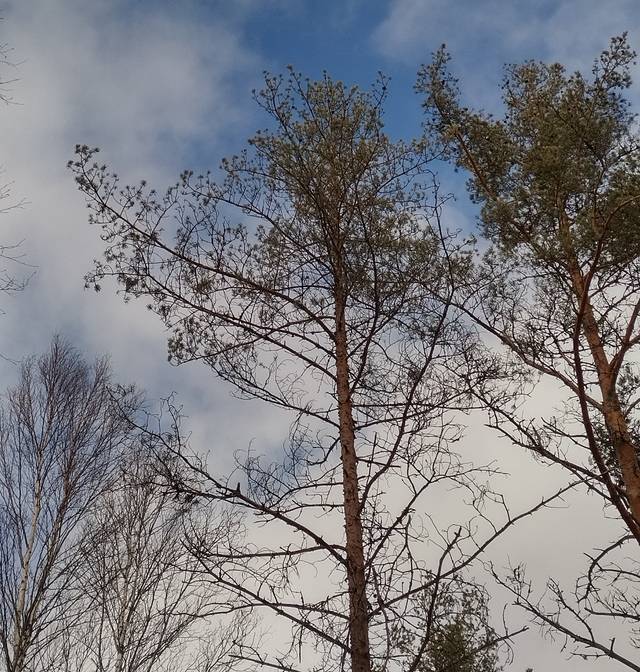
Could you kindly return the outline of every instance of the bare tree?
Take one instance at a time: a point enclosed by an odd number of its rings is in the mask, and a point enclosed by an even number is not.
[[[117,456],[130,442],[130,424],[113,402],[109,391],[110,375],[107,359],[98,360],[92,365],[85,363],[71,346],[60,338],[55,338],[47,355],[27,360],[22,367],[18,384],[7,392],[0,414],[0,639],[4,669],[8,672],[20,672],[51,668],[50,644],[55,641],[73,609],[72,570],[78,560],[78,533],[83,520],[110,481]]]
[[[4,74],[15,69],[16,65],[10,56],[12,50],[9,44],[2,42],[0,45],[0,69],[3,73],[0,77],[0,102],[9,103],[13,100],[11,93],[11,85],[16,82],[16,78]]]
[[[215,598],[210,583],[199,581],[196,560],[185,550],[185,526],[202,528],[203,522],[196,522],[204,513],[192,505],[186,507],[171,494],[156,485],[156,469],[147,452],[138,446],[121,462],[118,483],[100,498],[98,505],[83,530],[75,589],[79,591],[82,616],[70,626],[70,656],[75,670],[97,672],[148,672],[165,670],[210,669],[219,672],[225,669],[228,647],[223,640],[242,639],[245,623],[236,617],[225,627],[215,627],[204,619],[208,605]],[[209,538],[238,533],[233,520],[225,515],[214,527],[212,511],[207,511],[206,527]]]
[[[0,103],[12,104],[11,86],[17,79],[6,74],[18,67],[11,59],[11,49],[7,43],[0,43]],[[14,275],[7,269],[0,269],[0,291],[12,293],[24,289],[29,278],[21,278]],[[25,204],[25,199],[11,200],[11,183],[2,181],[0,185],[0,201],[6,201],[0,209],[0,215],[21,207]],[[12,265],[19,264],[24,265],[24,261],[19,251],[21,242],[13,244],[7,243],[0,246],[0,258]],[[0,176],[4,177],[4,168],[0,166]]]
[[[482,234],[493,244],[477,271],[473,289],[461,288],[453,301],[499,344],[513,366],[514,383],[497,396],[478,390],[477,396],[489,410],[491,424],[512,442],[531,451],[537,458],[564,469],[602,499],[607,516],[616,520],[616,539],[587,553],[591,563],[571,591],[551,580],[548,587],[556,602],[550,607],[537,600],[521,568],[516,568],[505,584],[515,593],[517,602],[583,657],[605,656],[635,670],[640,636],[640,555],[640,439],[638,355],[640,351],[640,147],[636,119],[625,96],[635,55],[624,36],[615,38],[594,65],[591,79],[577,72],[569,76],[561,65],[530,62],[508,67],[503,87],[505,112],[501,119],[475,112],[459,104],[457,84],[447,69],[448,56],[443,49],[421,73],[418,88],[426,94],[427,136],[453,163],[469,172],[471,198],[481,205],[480,222]],[[563,406],[542,419],[518,412],[516,400],[540,376],[555,381],[564,389]],[[614,640],[596,624],[608,621],[615,625]]]
[[[194,531],[191,550],[206,575],[228,590],[236,609],[267,610],[293,627],[284,651],[274,655],[243,644],[236,656],[266,669],[348,669],[359,672],[400,667],[419,669],[421,646],[413,657],[393,646],[392,625],[408,616],[414,596],[427,592],[434,601],[440,589],[521,516],[507,516],[500,524],[489,524],[482,506],[492,495],[485,483],[490,471],[464,463],[451,448],[461,433],[454,414],[469,406],[468,386],[481,384],[492,373],[476,358],[473,338],[447,298],[469,263],[462,242],[438,229],[438,198],[422,145],[393,142],[383,133],[382,110],[387,84],[382,78],[370,94],[328,78],[311,83],[292,72],[289,78],[269,77],[256,99],[275,127],[252,138],[249,150],[222,163],[223,182],[187,173],[163,197],[142,185],[120,188],[116,177],[94,161],[95,150],[79,146],[72,168],[107,242],[106,256],[87,281],[99,288],[103,278],[115,275],[127,297],[144,297],[173,333],[169,349],[174,362],[203,361],[245,397],[256,398],[292,413],[293,421],[281,462],[265,461],[250,452],[241,464],[241,478],[223,479],[181,444],[179,431],[164,435],[166,469],[175,489],[183,498],[202,497],[223,501],[247,511],[265,531],[222,548]],[[450,487],[460,488],[472,504],[472,519],[455,526],[425,508]]]

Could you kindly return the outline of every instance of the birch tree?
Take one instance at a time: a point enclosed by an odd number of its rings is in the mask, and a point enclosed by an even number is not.
[[[98,360],[92,365],[85,363],[68,343],[57,337],[45,355],[27,360],[21,369],[19,382],[6,394],[0,413],[0,642],[4,669],[8,672],[20,672],[51,668],[60,662],[49,658],[56,641],[74,609],[73,569],[78,560],[77,549],[78,534],[82,521],[108,484],[117,455],[130,443],[130,425],[113,403],[109,392],[110,374],[107,359]]]
[[[224,626],[205,621],[207,604],[216,597],[209,584],[198,580],[197,567],[185,544],[185,529],[204,513],[186,506],[156,484],[156,468],[145,446],[135,446],[120,462],[118,480],[102,497],[83,527],[75,583],[82,616],[70,625],[68,636],[71,668],[80,672],[158,672],[162,670],[195,670],[210,669],[221,672],[230,666],[226,656],[229,642],[242,637],[245,623],[237,618]],[[232,519],[224,516],[214,528],[212,516],[207,524],[209,538],[222,538],[237,531]]]

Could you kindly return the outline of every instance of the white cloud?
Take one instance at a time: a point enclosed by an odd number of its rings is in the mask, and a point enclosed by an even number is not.
[[[231,458],[234,449],[242,448],[259,430],[244,425],[245,432],[232,435],[229,420],[238,409],[225,387],[203,367],[170,368],[166,361],[166,336],[159,321],[145,310],[144,301],[126,305],[109,289],[97,296],[83,289],[83,277],[101,251],[99,231],[87,226],[87,210],[66,166],[76,142],[105,147],[103,160],[128,179],[148,178],[160,187],[173,183],[194,153],[201,162],[215,165],[230,137],[247,135],[247,103],[255,74],[261,72],[252,53],[243,43],[238,23],[210,19],[204,24],[178,7],[136,12],[131,3],[106,0],[14,1],[5,13],[3,41],[13,46],[19,80],[12,86],[16,104],[0,109],[2,128],[0,160],[13,184],[14,197],[28,199],[24,208],[2,217],[1,242],[22,240],[27,261],[39,268],[28,289],[13,298],[0,298],[7,315],[0,317],[0,352],[15,359],[45,349],[53,332],[62,332],[89,354],[109,352],[119,379],[146,387],[156,398],[177,389],[197,431],[208,446],[211,426],[217,422],[228,427],[215,436],[230,441],[222,455]],[[13,375],[12,367],[5,362],[0,368],[7,382]],[[257,424],[262,412],[253,413]]]
[[[500,0],[485,0],[478,2],[467,0],[451,3],[444,0],[391,0],[387,16],[375,31],[373,39],[380,52],[389,57],[405,60],[428,57],[429,51],[445,41],[451,48],[473,52],[478,65],[482,66],[484,54],[524,52],[527,47],[535,52],[524,57],[540,57],[580,63],[592,61],[594,51],[599,50],[611,36],[626,30],[634,34],[640,27],[640,21],[635,0],[614,0],[604,3],[593,0],[560,0],[556,2],[525,3]]]
[[[210,22],[205,26],[183,14],[162,10],[155,13],[121,12],[120,2],[50,2],[35,0],[28,3],[16,3],[5,24],[8,38],[24,62],[19,69],[21,80],[16,87],[16,97],[24,103],[19,111],[13,111],[13,150],[24,140],[20,131],[28,131],[32,142],[47,140],[40,148],[44,151],[61,151],[62,143],[82,139],[103,142],[118,163],[126,161],[133,166],[155,167],[175,164],[180,147],[188,147],[188,142],[205,137],[212,143],[243,114],[236,103],[234,86],[239,74],[256,64],[227,24]]]
[[[563,62],[569,69],[589,68],[596,55],[607,46],[610,37],[628,30],[632,44],[640,45],[640,14],[635,0],[612,0],[605,2],[594,0],[564,0],[530,3],[501,0],[463,0],[453,3],[442,0],[390,0],[388,13],[372,34],[372,45],[385,57],[412,67],[429,60],[432,52],[445,42],[454,57],[454,70],[463,76],[463,88],[473,101],[482,105],[494,102],[503,64],[530,58]]]

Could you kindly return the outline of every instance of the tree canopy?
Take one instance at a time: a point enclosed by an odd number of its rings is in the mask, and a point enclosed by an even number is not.
[[[624,35],[615,38],[594,64],[590,78],[578,72],[569,75],[562,65],[531,62],[507,67],[503,87],[504,114],[496,117],[461,106],[457,82],[449,72],[447,51],[439,50],[431,64],[421,70],[417,89],[424,94],[426,136],[458,167],[467,171],[470,197],[480,205],[479,229],[491,246],[468,287],[457,294],[454,302],[487,333],[497,338],[519,370],[508,392],[515,397],[531,387],[538,375],[551,377],[564,388],[562,407],[542,419],[510,412],[499,396],[479,395],[495,428],[515,444],[527,448],[544,461],[560,466],[603,499],[607,515],[619,519],[619,536],[611,544],[588,553],[591,562],[584,576],[578,579],[574,593],[577,607],[570,607],[566,593],[554,581],[549,585],[559,607],[548,610],[533,601],[520,573],[509,584],[522,604],[544,625],[573,639],[582,655],[610,657],[638,670],[627,651],[619,654],[590,627],[596,617],[625,621],[631,630],[631,646],[638,636],[635,588],[638,573],[637,550],[624,560],[620,549],[640,543],[640,475],[638,433],[638,369],[640,297],[640,146],[635,115],[626,96],[635,55]]]
[[[475,340],[449,299],[470,264],[465,241],[439,227],[440,204],[423,143],[392,142],[383,130],[384,78],[368,93],[325,77],[312,82],[291,71],[287,78],[268,76],[256,99],[272,124],[249,140],[249,149],[221,163],[222,180],[187,173],[161,197],[144,184],[120,188],[116,177],[95,161],[95,150],[80,146],[71,167],[106,241],[105,258],[88,278],[97,288],[106,276],[116,276],[126,297],[145,297],[170,330],[169,355],[178,363],[201,360],[246,397],[259,398],[294,414],[283,459],[270,464],[251,456],[242,466],[245,481],[235,486],[188,457],[181,446],[166,448],[198,478],[185,482],[182,474],[168,477],[187,494],[238,505],[281,534],[288,528],[286,546],[237,548],[224,554],[226,565],[209,572],[249,609],[267,608],[294,626],[288,655],[269,661],[252,651],[241,654],[254,663],[285,665],[303,638],[314,637],[324,670],[349,668],[361,672],[398,666],[418,670],[422,651],[398,650],[388,628],[395,619],[408,623],[413,597],[425,592],[435,601],[441,589],[512,523],[478,532],[482,502],[491,492],[474,477],[492,469],[464,463],[451,448],[461,434],[456,413],[468,409],[471,385],[482,387],[494,372],[480,367]],[[427,493],[446,485],[464,489],[471,496],[471,516],[441,529],[421,508]],[[310,601],[294,578],[313,567],[326,573],[326,589]],[[419,547],[427,533],[440,537],[438,572],[426,568]],[[204,565],[220,557],[203,538],[195,549]]]

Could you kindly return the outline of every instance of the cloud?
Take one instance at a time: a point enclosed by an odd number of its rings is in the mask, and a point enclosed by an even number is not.
[[[0,108],[3,136],[1,161],[11,182],[14,199],[27,199],[25,207],[2,216],[1,242],[25,241],[22,247],[26,260],[39,268],[28,289],[13,298],[0,297],[6,315],[0,317],[0,353],[15,359],[45,349],[53,332],[66,334],[92,357],[94,353],[110,352],[117,378],[146,387],[153,398],[177,390],[206,446],[211,444],[206,434],[220,413],[220,422],[230,425],[235,407],[227,388],[202,367],[171,368],[166,361],[166,337],[161,324],[139,301],[126,305],[109,289],[97,296],[83,289],[83,277],[101,251],[99,231],[87,226],[87,210],[66,166],[76,142],[105,147],[103,160],[129,180],[148,178],[160,187],[174,182],[179,171],[195,161],[213,164],[238,132],[246,136],[247,104],[256,66],[256,56],[244,45],[238,19],[200,22],[197,14],[163,5],[154,10],[131,9],[133,3],[105,0],[82,1],[16,0],[6,10],[2,39],[13,47],[13,58],[20,63],[12,92],[17,104]],[[245,446],[258,432],[245,424],[223,456]],[[0,366],[5,381],[11,381],[16,369],[6,362]]]
[[[114,156],[133,165],[166,166],[176,162],[176,151],[183,154],[190,148],[189,142],[206,137],[213,144],[221,132],[242,116],[233,84],[256,63],[226,24],[200,24],[195,16],[166,9],[150,12],[122,11],[126,3],[100,1],[89,3],[75,2],[54,3],[36,0],[29,3],[16,3],[6,22],[8,36],[23,62],[19,70],[21,79],[16,94],[23,104],[19,114],[14,114],[17,132],[24,128],[36,133],[50,151],[60,150],[62,141],[85,138],[103,142]],[[24,139],[13,135],[15,146]]]
[[[172,369],[166,362],[166,335],[159,321],[147,312],[142,301],[125,305],[109,288],[97,296],[83,290],[82,278],[101,249],[98,231],[87,226],[87,211],[65,166],[76,142],[104,147],[104,160],[127,179],[146,178],[160,186],[173,182],[179,170],[196,162],[196,168],[212,166],[254,129],[248,95],[265,60],[248,46],[242,22],[254,12],[303,12],[293,0],[247,0],[222,4],[203,21],[194,9],[207,3],[138,3],[122,0],[12,0],[4,13],[3,40],[13,46],[19,80],[12,88],[17,105],[0,108],[3,129],[1,162],[13,184],[14,197],[29,200],[24,209],[3,216],[0,242],[23,240],[27,261],[40,267],[28,290],[12,298],[0,297],[7,314],[0,316],[0,352],[14,358],[44,350],[53,332],[65,333],[89,355],[109,351],[119,380],[141,384],[155,398],[176,390],[188,416],[194,444],[212,452],[217,472],[227,472],[235,450],[244,449],[252,438],[257,452],[278,446],[286,437],[286,421],[265,404],[234,401],[225,385],[199,364]],[[555,58],[573,63],[589,63],[610,35],[638,25],[631,0],[598,4],[590,0],[540,3],[394,0],[372,39],[378,53],[414,67],[442,42],[447,40],[473,91],[486,96],[488,77],[479,75],[493,67],[490,77],[499,78],[499,63],[530,55]],[[522,482],[549,474],[509,446],[501,445],[505,468],[515,474],[508,484],[515,499],[525,496]],[[540,528],[518,531],[518,549],[525,558],[537,551],[536,566],[549,564],[547,549],[536,537]],[[472,429],[469,449],[489,459],[495,452],[495,437]],[[451,227],[464,226],[466,212],[452,203],[445,214]],[[368,8],[363,0],[351,0],[343,9],[347,21]],[[567,533],[555,551],[574,561],[575,544]],[[15,374],[12,365],[0,363],[4,384]],[[593,521],[577,507],[572,520],[587,525]],[[532,651],[530,662],[541,660],[536,638],[526,651]],[[559,525],[555,513],[548,526]]]
[[[629,30],[632,44],[640,44],[640,17],[635,0],[614,0],[604,3],[594,0],[565,0],[530,3],[496,0],[447,2],[443,0],[391,0],[387,14],[372,34],[372,46],[389,60],[415,67],[429,59],[432,52],[445,42],[453,55],[455,68],[463,75],[463,88],[481,104],[494,101],[504,62],[517,62],[530,58],[563,62],[569,69],[589,68],[595,56],[607,46],[610,37]]]
[[[486,0],[482,2],[463,0],[452,5],[444,0],[391,0],[387,15],[374,32],[373,39],[379,51],[390,58],[407,59],[428,55],[427,50],[444,42],[451,47],[474,53],[479,65],[483,62],[482,56],[498,52],[514,53],[529,47],[538,53],[532,56],[582,62],[584,58],[590,61],[594,52],[612,35],[626,31],[636,32],[640,26],[640,17],[635,10],[637,6],[634,0],[614,0],[605,4],[594,0],[561,0],[557,2],[522,3],[499,0]]]

